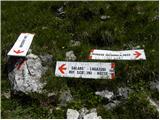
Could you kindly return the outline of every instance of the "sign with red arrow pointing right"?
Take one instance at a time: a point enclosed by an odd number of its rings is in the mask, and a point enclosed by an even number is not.
[[[145,53],[143,49],[135,50],[130,50],[118,51],[104,50],[100,50],[94,49],[90,51],[90,55],[89,55],[88,59],[103,60],[146,60],[146,58]]]

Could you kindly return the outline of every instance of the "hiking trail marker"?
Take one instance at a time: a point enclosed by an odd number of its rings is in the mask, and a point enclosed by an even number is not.
[[[143,49],[137,50],[129,50],[119,51],[103,50],[92,49],[90,52],[90,54],[88,58],[88,59],[103,60],[146,60],[146,57]]]
[[[96,62],[71,62],[61,61],[57,61],[56,66],[55,75],[61,77],[66,77],[81,78],[85,78],[102,79],[114,79],[115,77],[115,70],[114,72],[115,65],[114,63],[110,63]]]
[[[7,55],[10,56],[18,56],[25,57],[27,53],[32,42],[33,38],[35,34],[27,33],[21,33],[17,40],[11,49],[8,53]]]

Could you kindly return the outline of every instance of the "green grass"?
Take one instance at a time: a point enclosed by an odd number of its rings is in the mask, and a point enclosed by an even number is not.
[[[65,13],[64,18],[60,18],[56,13],[56,9],[62,6],[64,2],[40,2],[36,1],[24,2],[13,2],[3,1],[1,4],[1,34],[1,44],[1,72],[2,74],[1,79],[2,93],[11,89],[7,74],[6,66],[7,62],[7,54],[21,32],[28,32],[36,34],[31,46],[33,53],[39,55],[45,53],[53,55],[54,60],[46,74],[42,79],[48,83],[44,89],[48,92],[54,92],[59,93],[61,90],[69,88],[74,98],[74,100],[65,107],[63,107],[58,110],[55,108],[59,106],[57,102],[55,106],[48,102],[47,104],[48,98],[43,94],[35,94],[31,95],[35,101],[30,100],[30,104],[22,104],[22,99],[15,97],[8,99],[2,97],[1,104],[2,102],[1,108],[2,118],[66,118],[66,111],[68,107],[73,108],[78,110],[82,107],[92,108],[94,107],[98,109],[98,114],[102,116],[102,118],[158,118],[158,114],[153,107],[148,104],[146,100],[146,96],[152,96],[155,100],[159,100],[158,91],[151,91],[149,88],[149,82],[158,79],[159,74],[158,69],[159,64],[158,60],[159,54],[159,48],[158,44],[159,40],[158,27],[159,23],[155,16],[158,16],[158,1],[150,2],[131,2],[127,1],[119,2],[108,2],[110,1],[103,2],[66,2],[67,3],[64,9]],[[99,49],[123,50],[130,49],[139,45],[145,50],[147,61],[114,61],[116,64],[116,78],[114,81],[108,80],[75,79],[73,78],[57,78],[54,74],[55,64],[57,60],[63,61],[65,58],[65,53],[72,49],[77,57],[77,61],[92,61],[87,59],[90,49],[96,48]],[[110,90],[116,91],[120,86],[127,86],[133,89],[135,92],[127,99],[125,103],[110,111],[103,108],[103,99],[94,95],[95,91],[107,88]],[[79,40],[82,44],[77,47],[73,47],[69,46],[70,40]],[[100,16],[104,14],[111,17],[104,21],[100,20]],[[51,114],[48,110],[53,107],[53,111]],[[46,102],[47,105],[42,105],[42,102]],[[107,63],[111,61],[103,61]]]

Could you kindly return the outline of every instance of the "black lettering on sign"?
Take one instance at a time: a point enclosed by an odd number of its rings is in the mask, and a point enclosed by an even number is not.
[[[74,70],[84,70],[84,68],[82,67],[72,66],[71,69]]]
[[[95,71],[106,71],[106,68],[104,68],[92,67],[92,70]]]
[[[109,73],[105,72],[97,72],[97,75],[107,75]]]
[[[77,71],[77,74],[84,74],[84,71]]]
[[[130,56],[130,54],[123,54],[123,56]]]
[[[112,54],[114,55],[110,55],[113,56],[119,56],[119,54]]]
[[[69,71],[69,74],[74,74],[74,71]]]
[[[27,37],[28,36],[24,36],[24,38],[21,43],[20,46],[21,47],[23,47],[24,44]]]
[[[87,71],[87,74],[91,75],[93,73],[91,71]]]
[[[91,54],[93,55],[104,56],[104,54],[94,53]]]

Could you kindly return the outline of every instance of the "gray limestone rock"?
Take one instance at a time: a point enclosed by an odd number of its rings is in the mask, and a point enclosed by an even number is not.
[[[119,89],[118,87],[118,95],[117,96],[122,98],[127,99],[129,94],[131,91],[132,90],[126,87],[122,88],[121,86]]]
[[[70,42],[70,46],[73,47],[80,46],[81,42],[80,44],[80,41],[76,41],[72,40]]]
[[[8,91],[2,93],[2,97],[3,95],[6,99],[10,99],[11,95],[11,93],[8,89]]]
[[[9,59],[8,63],[8,77],[11,83],[12,87],[13,90],[18,92],[19,91],[28,94],[30,92],[36,92],[41,93],[42,91],[42,89],[46,83],[40,80],[42,76],[46,71],[46,67],[43,67],[42,64],[41,60],[38,56],[33,54],[30,54],[25,57],[27,58],[21,58],[13,57]]]
[[[67,53],[66,51],[66,56],[65,60],[69,61],[72,60],[70,61],[74,61],[78,58],[74,55],[74,52],[72,51],[68,51]]]
[[[97,116],[97,113],[95,112],[91,112],[93,113],[86,114],[84,117],[84,119],[102,119],[101,116]]]
[[[106,105],[103,106],[109,110],[113,109],[114,108],[118,105],[119,105],[120,101],[114,100],[116,101],[113,101],[109,103]]]
[[[109,101],[114,95],[114,93],[110,91],[106,90],[102,90],[104,91],[99,91],[95,92],[95,94],[108,99]]]
[[[78,119],[79,115],[79,112],[75,110],[71,109],[68,109],[67,112],[67,119]]]
[[[80,116],[79,114],[79,119],[83,119],[84,117],[89,111],[87,108],[82,108],[79,110]]]

